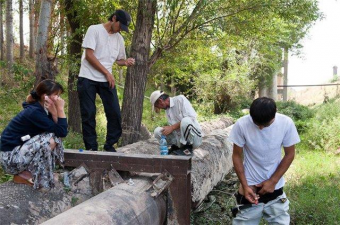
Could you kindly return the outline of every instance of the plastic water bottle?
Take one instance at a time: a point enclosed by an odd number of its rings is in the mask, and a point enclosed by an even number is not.
[[[168,148],[166,138],[163,134],[161,137],[160,144],[160,151],[161,155],[168,155]]]

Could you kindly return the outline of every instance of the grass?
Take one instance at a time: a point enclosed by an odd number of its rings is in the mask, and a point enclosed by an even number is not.
[[[291,202],[290,207],[290,211],[292,220],[292,224],[313,224],[317,225],[322,224],[340,224],[340,156],[325,152],[315,151],[308,151],[304,149],[298,152],[294,161],[291,167],[285,175],[287,183],[285,187],[285,190]]]

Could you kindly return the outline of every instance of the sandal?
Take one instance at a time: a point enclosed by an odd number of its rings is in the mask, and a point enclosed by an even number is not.
[[[22,177],[18,175],[14,175],[13,180],[14,183],[21,184],[25,184],[31,186],[33,186],[33,180],[32,178],[28,179],[22,178]]]

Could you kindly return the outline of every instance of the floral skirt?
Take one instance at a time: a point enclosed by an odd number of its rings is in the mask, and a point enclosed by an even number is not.
[[[57,162],[61,165],[64,163],[64,148],[61,139],[55,136],[54,133],[42,133],[44,134],[37,135],[25,142],[23,145],[15,147],[12,151],[4,152],[0,152],[0,162],[5,172],[9,174],[15,175],[20,173],[24,171],[28,171],[32,173],[33,177],[34,184],[33,186],[35,189],[43,187],[48,189],[54,187],[54,180],[53,171]],[[53,138],[56,144],[55,150],[50,148],[50,139]]]

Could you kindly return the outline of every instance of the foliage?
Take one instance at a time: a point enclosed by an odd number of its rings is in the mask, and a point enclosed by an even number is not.
[[[316,1],[295,1],[294,3],[281,1],[264,1],[251,0],[247,1],[159,1],[153,38],[154,51],[151,57],[151,63],[158,60],[151,71],[150,82],[157,86],[161,84],[176,88],[179,92],[195,97],[199,101],[204,101],[214,113],[224,113],[233,109],[239,104],[254,94],[253,90],[260,85],[267,85],[271,82],[273,74],[277,72],[281,66],[282,48],[287,47],[291,49],[301,47],[298,41],[305,36],[308,30],[317,19],[322,17]]]
[[[302,136],[305,141],[306,148],[317,150],[333,152],[340,147],[340,136],[338,135],[340,132],[340,103],[339,99],[333,99],[327,103],[323,104],[315,109],[316,112],[315,117],[310,120],[307,124],[306,133]]]
[[[293,101],[282,102],[280,101],[275,104],[277,104],[278,112],[288,116],[292,118],[295,121],[299,120],[303,120],[305,121],[313,117],[314,114],[313,111],[306,106],[301,105]]]
[[[65,148],[70,149],[85,149],[84,146],[82,136],[81,134],[71,131],[69,131],[67,136],[63,140],[63,144]]]
[[[286,115],[293,119],[297,128],[298,132],[300,133],[304,132],[307,128],[307,121],[314,116],[314,112],[306,106],[301,105],[293,101],[288,101],[286,102],[277,102],[277,104],[278,112],[282,114]]]
[[[25,77],[28,77],[33,74],[33,71],[25,65],[20,64],[16,63],[15,62],[13,66],[14,80],[16,81],[20,81],[24,80]]]

